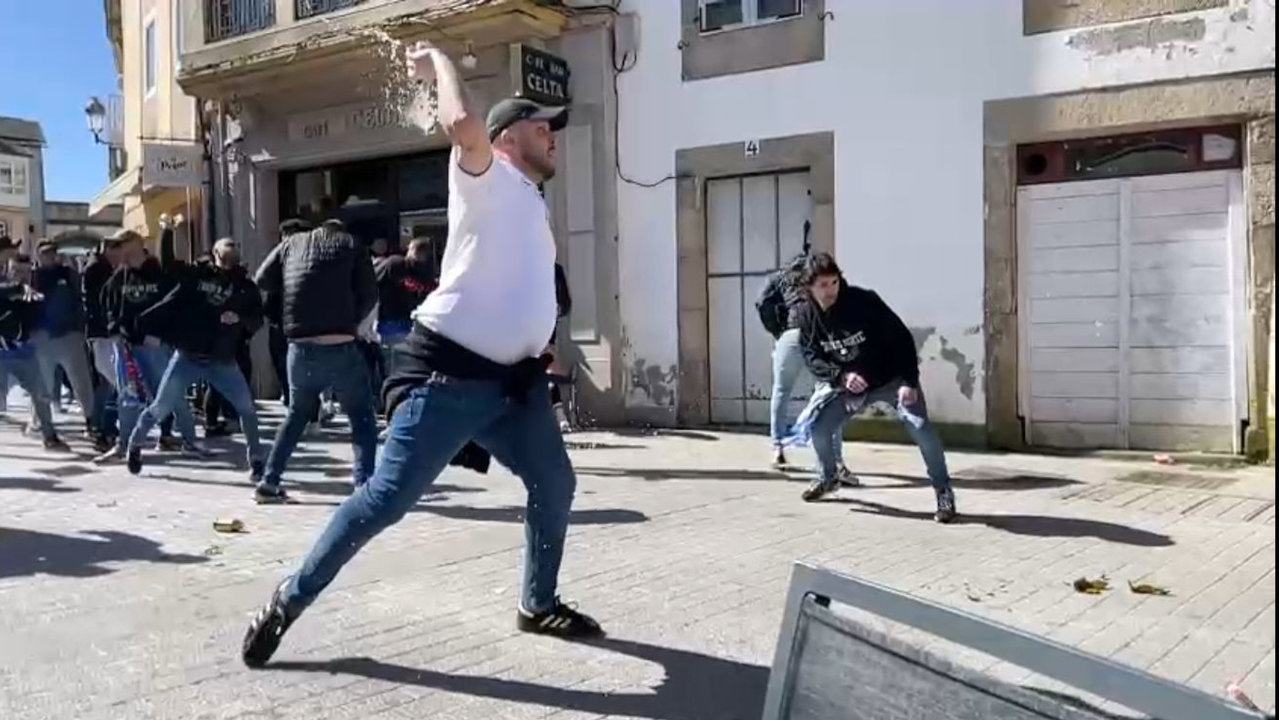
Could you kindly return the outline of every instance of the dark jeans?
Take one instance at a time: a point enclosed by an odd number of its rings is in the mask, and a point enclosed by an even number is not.
[[[367,367],[362,353],[355,342],[327,345],[300,342],[289,345],[287,374],[290,399],[285,419],[278,430],[267,462],[262,484],[269,487],[278,486],[284,470],[310,419],[318,414],[321,392],[332,388],[350,423],[354,453],[353,481],[358,485],[364,484],[373,473],[377,446],[377,428]]]
[[[298,611],[310,604],[369,540],[404,517],[463,446],[473,439],[523,480],[528,493],[525,521],[525,551],[520,605],[533,613],[553,607],[575,486],[575,476],[551,408],[546,383],[535,383],[523,404],[504,397],[499,381],[464,381],[438,376],[410,391],[391,416],[381,460],[372,479],[344,501],[284,592],[286,606]]]

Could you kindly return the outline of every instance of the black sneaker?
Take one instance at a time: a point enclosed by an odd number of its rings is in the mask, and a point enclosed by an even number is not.
[[[133,447],[128,449],[126,457],[126,466],[131,475],[139,475],[143,467],[142,457],[140,448]]]
[[[937,493],[937,510],[935,514],[935,519],[938,523],[945,524],[952,523],[957,517],[957,510],[954,495],[952,490],[948,489]]]
[[[56,436],[43,439],[43,446],[45,450],[61,452],[70,452],[71,448],[62,440]]]
[[[599,624],[592,618],[577,611],[575,606],[564,603],[557,597],[553,609],[534,614],[521,609],[517,611],[517,628],[522,632],[560,637],[566,639],[586,639],[603,637],[605,633]]]
[[[771,465],[774,469],[785,469],[788,465],[788,461],[783,448],[779,447],[775,447],[773,451],[773,457]]]
[[[204,435],[206,439],[215,438],[227,437],[231,435],[231,432],[226,423],[220,422],[206,427]]]
[[[259,483],[255,489],[254,498],[258,504],[284,504],[288,503],[292,500],[285,491],[277,485],[271,486]]]
[[[254,485],[258,485],[261,483],[264,473],[264,463],[259,460],[251,461],[251,466],[249,479]]]
[[[839,486],[839,480],[826,480],[818,477],[803,493],[801,498],[806,502],[815,502],[820,500],[828,494],[837,490]]]
[[[298,616],[287,611],[281,597],[283,590],[291,578],[276,588],[269,602],[260,609],[251,622],[242,643],[242,660],[247,667],[256,669],[264,666],[277,649],[284,634]]]
[[[93,444],[94,451],[100,454],[106,452],[114,447],[115,443],[114,439],[110,438],[103,434],[99,433],[94,435],[92,442]]]

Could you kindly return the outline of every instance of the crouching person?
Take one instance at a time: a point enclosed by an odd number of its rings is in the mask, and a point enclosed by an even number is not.
[[[803,277],[813,301],[801,309],[798,320],[805,363],[819,382],[830,386],[822,405],[815,413],[811,435],[820,466],[820,475],[802,496],[807,501],[817,501],[840,486],[839,464],[832,436],[846,421],[878,403],[891,404],[921,452],[937,499],[936,520],[947,524],[956,518],[955,502],[942,444],[929,418],[919,379],[919,362],[913,336],[899,317],[873,291],[847,285],[832,255],[818,252],[806,260]]]

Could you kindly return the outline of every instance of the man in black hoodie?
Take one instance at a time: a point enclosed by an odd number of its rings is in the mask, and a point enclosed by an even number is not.
[[[803,495],[806,501],[817,501],[840,485],[832,435],[845,421],[877,403],[891,403],[921,452],[937,498],[936,520],[946,523],[956,518],[955,502],[942,444],[930,421],[919,379],[919,362],[913,336],[905,324],[874,291],[847,285],[832,255],[818,252],[806,261],[803,278],[813,300],[801,309],[798,317],[805,363],[823,386],[818,389],[820,406],[812,422],[811,437],[820,462],[820,475]]]
[[[102,302],[102,291],[120,261],[121,245],[118,237],[114,235],[103,240],[100,251],[95,254],[81,275],[81,294],[83,302],[85,333],[89,346],[96,377],[93,413],[95,450],[105,452],[114,446],[117,433],[115,416],[108,410],[114,403],[116,377],[114,367],[114,345],[107,329],[107,319]]]
[[[38,323],[42,312],[40,295],[28,285],[10,278],[0,268],[0,377],[6,380],[0,391],[8,394],[7,377],[12,375],[30,396],[33,410],[43,437],[44,446],[46,450],[69,451],[68,446],[57,436],[50,408],[48,386],[43,382],[34,344],[30,339]],[[9,238],[0,238],[0,250],[11,249],[5,242]],[[2,253],[0,253],[0,262],[5,262]]]
[[[155,397],[172,352],[160,338],[139,323],[139,318],[168,294],[176,284],[176,262],[173,250],[173,231],[165,217],[161,219],[160,260],[150,256],[140,235],[132,231],[121,231],[116,239],[120,244],[121,262],[102,290],[102,303],[107,322],[107,332],[115,339],[114,360],[119,407],[119,433],[117,447],[99,456],[95,462],[105,463],[124,458],[127,444],[143,408]],[[172,410],[182,440],[182,451],[202,458],[208,454],[197,442],[195,422],[190,406],[183,401]]]
[[[225,237],[214,246],[214,263],[179,264],[175,272],[175,284],[166,296],[139,316],[137,324],[144,333],[157,337],[175,348],[152,404],[142,412],[129,440],[127,460],[129,472],[137,475],[142,469],[141,445],[157,420],[186,405],[185,389],[201,379],[228,400],[239,414],[246,440],[251,479],[255,482],[261,480],[263,461],[256,411],[246,378],[236,363],[237,352],[262,324],[262,301],[257,287],[234,261],[234,242]]]

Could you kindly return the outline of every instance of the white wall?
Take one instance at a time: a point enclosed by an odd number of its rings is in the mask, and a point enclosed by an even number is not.
[[[835,18],[826,23],[826,61],[688,83],[681,82],[679,1],[623,0],[622,10],[640,15],[638,64],[620,77],[620,162],[627,177],[648,182],[673,174],[675,153],[680,148],[823,131],[835,132],[836,256],[852,282],[876,288],[911,327],[936,329],[923,348],[924,379],[934,417],[947,422],[983,423],[983,165],[983,101],[1274,67],[1274,0],[1242,0],[1233,7],[1179,16],[1203,18],[1207,26],[1204,41],[1097,56],[1066,45],[1074,31],[1022,36],[1021,0],[827,0]],[[625,368],[640,360],[649,366],[669,367],[677,363],[675,186],[669,181],[652,190],[619,182],[620,290]],[[975,381],[969,393],[961,392],[956,375],[972,371]],[[644,405],[646,395],[628,390],[628,405]]]

